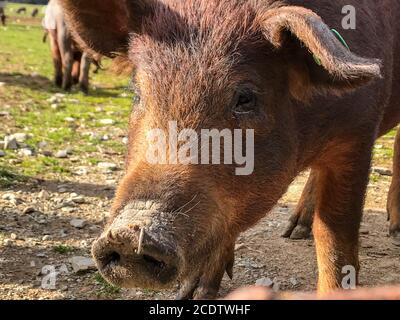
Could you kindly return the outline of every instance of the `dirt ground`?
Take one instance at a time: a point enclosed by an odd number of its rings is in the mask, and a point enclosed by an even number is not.
[[[1,232],[9,236],[2,239],[0,250],[0,299],[173,299],[173,292],[160,293],[142,290],[124,290],[107,285],[95,271],[74,273],[69,260],[73,256],[90,256],[90,245],[101,230],[107,216],[114,190],[114,184],[109,182],[119,178],[123,172],[103,174],[96,173],[64,181],[52,181],[34,180],[0,193],[0,210]],[[222,285],[221,294],[223,295],[238,287],[255,284],[258,279],[267,278],[274,280],[275,289],[308,291],[314,289],[316,284],[316,264],[313,240],[294,241],[280,238],[290,213],[299,196],[307,175],[303,174],[291,187],[288,193],[272,213],[262,220],[258,225],[241,236],[236,247],[236,261],[233,281],[225,278]],[[383,209],[390,178],[383,177],[378,183],[370,183],[366,209],[361,234],[361,260],[362,266],[361,285],[368,286],[400,283],[400,247],[388,237],[387,215]],[[46,273],[41,272],[43,266],[55,266],[55,270],[65,270],[57,275],[55,289],[41,289]],[[84,219],[87,223],[82,230],[69,225],[72,218]],[[78,204],[72,202],[68,199],[80,199]],[[13,193],[16,197],[8,200]]]

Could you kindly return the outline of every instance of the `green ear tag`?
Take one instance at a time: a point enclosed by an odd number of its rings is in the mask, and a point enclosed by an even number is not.
[[[331,29],[332,32],[335,36],[342,44],[345,47],[349,50],[350,50],[350,48],[345,40],[341,35],[336,29]],[[313,55],[315,62],[317,65],[321,66],[322,64],[321,60],[317,57],[318,56]]]

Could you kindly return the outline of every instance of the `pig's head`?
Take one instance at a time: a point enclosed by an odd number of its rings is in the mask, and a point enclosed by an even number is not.
[[[314,92],[338,93],[361,86],[380,74],[380,68],[376,60],[364,59],[353,54],[340,43],[320,17],[307,9],[278,4],[274,1],[212,0],[167,1],[145,0],[61,0],[71,26],[79,43],[89,52],[113,57],[124,56],[135,69],[133,80],[136,96],[130,119],[128,153],[126,173],[118,189],[111,218],[105,231],[94,244],[93,253],[101,273],[112,283],[125,287],[168,288],[180,282],[180,298],[202,298],[215,296],[225,271],[231,276],[234,257],[234,244],[239,234],[254,224],[274,206],[302,167],[296,112],[293,101],[306,102]],[[149,131],[157,128],[168,135],[171,120],[176,122],[178,130],[189,129],[197,133],[204,129],[254,130],[254,147],[247,150],[254,154],[254,165],[247,175],[238,175],[235,164],[207,165],[186,164],[167,158],[166,164],[148,162]],[[199,147],[195,155],[202,153]]]

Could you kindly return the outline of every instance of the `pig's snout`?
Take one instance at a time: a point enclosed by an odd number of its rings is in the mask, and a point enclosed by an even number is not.
[[[139,225],[125,224],[121,224],[121,217],[93,244],[92,252],[100,271],[107,280],[117,285],[125,287],[142,287],[158,289],[164,288],[170,286],[176,279],[178,275],[179,260],[176,251],[172,242],[164,238],[160,231],[153,227],[144,227]]]

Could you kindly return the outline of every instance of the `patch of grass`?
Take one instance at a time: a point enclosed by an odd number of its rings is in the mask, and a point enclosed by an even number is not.
[[[108,297],[112,297],[121,293],[121,288],[118,287],[110,284],[102,277],[100,273],[96,272],[94,275],[94,279],[95,283],[101,287],[98,291],[97,289],[97,295],[99,296]]]
[[[7,188],[12,186],[16,184],[21,182],[26,181],[26,178],[15,173],[8,169],[0,167],[0,188]]]
[[[370,176],[370,182],[377,183],[379,182],[382,177],[381,175],[376,173],[372,173]]]
[[[42,42],[43,30],[40,24],[40,18],[32,19],[29,15],[34,7],[23,4],[10,4],[7,8],[10,19],[7,28],[0,27],[0,82],[5,83],[0,88],[0,111],[10,112],[10,118],[0,120],[0,140],[9,133],[26,132],[32,136],[25,142],[27,146],[37,151],[39,143],[46,142],[45,150],[55,153],[60,150],[73,148],[73,154],[70,158],[62,160],[44,156],[22,157],[15,151],[7,151],[6,156],[0,159],[0,167],[12,166],[14,172],[29,177],[37,177],[45,179],[64,179],[70,176],[75,166],[80,165],[70,159],[102,158],[101,150],[122,153],[124,146],[118,142],[104,142],[99,139],[91,140],[86,134],[92,132],[99,136],[107,134],[113,137],[118,136],[122,130],[126,130],[131,106],[132,94],[124,94],[129,84],[129,77],[116,75],[109,70],[111,61],[106,59],[102,62],[104,69],[97,74],[90,73],[91,83],[89,96],[83,95],[75,86],[70,93],[66,93],[53,86],[53,68],[49,44]],[[8,186],[12,181],[11,177],[1,177],[0,186]],[[29,14],[17,15],[15,10],[21,6],[26,6]],[[115,124],[107,126],[100,125],[100,119],[113,119]],[[55,108],[51,99],[56,94],[62,94]],[[76,121],[66,121],[72,117]]]
[[[54,247],[53,250],[54,251],[57,253],[62,254],[67,254],[73,252],[75,249],[73,247],[65,245],[58,245]]]

